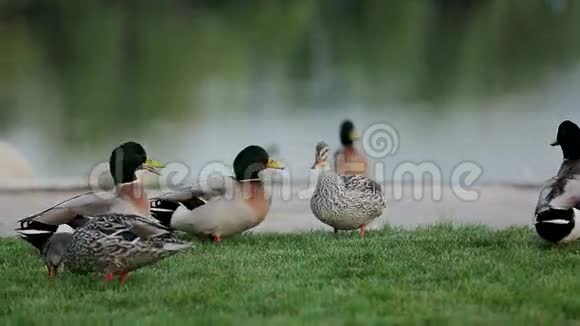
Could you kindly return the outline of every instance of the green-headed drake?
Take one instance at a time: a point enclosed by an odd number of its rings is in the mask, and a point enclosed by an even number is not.
[[[67,224],[74,228],[84,224],[90,217],[109,213],[132,214],[150,217],[148,197],[142,185],[138,180],[135,174],[137,170],[143,169],[159,175],[158,169],[164,166],[159,162],[148,158],[147,153],[141,145],[135,142],[126,142],[113,150],[109,161],[110,171],[115,184],[115,190],[104,192],[90,192],[78,195],[36,214],[20,220],[20,228],[16,230],[23,238],[41,251],[48,240],[57,229],[59,225]]]
[[[340,175],[359,175],[366,176],[368,173],[368,159],[356,148],[354,144],[360,137],[354,126],[353,122],[349,120],[345,120],[340,124],[339,136],[342,147],[335,153],[334,158],[335,172]]]
[[[151,200],[151,213],[163,224],[174,229],[186,232],[197,236],[208,237],[217,243],[221,242],[222,237],[238,234],[250,229],[260,224],[268,214],[271,203],[271,197],[264,188],[265,172],[268,169],[280,170],[284,168],[282,164],[270,158],[269,154],[261,147],[253,145],[245,148],[237,155],[233,163],[235,178],[226,178],[222,184],[210,188],[201,186],[189,188],[184,190],[167,193]]]
[[[576,240],[580,238],[580,226],[576,222],[576,218],[580,216],[580,128],[574,123],[570,121],[563,121],[558,128],[557,141],[551,144],[553,146],[560,146],[563,153],[563,160],[557,175],[548,181],[544,186],[539,197],[535,213],[535,228],[539,236],[547,241],[555,243],[564,243]]]

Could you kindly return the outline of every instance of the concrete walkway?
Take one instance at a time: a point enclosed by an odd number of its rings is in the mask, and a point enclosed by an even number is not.
[[[500,228],[515,225],[531,225],[534,209],[539,191],[538,187],[521,187],[488,185],[477,188],[480,194],[480,199],[470,202],[463,201],[456,197],[451,188],[442,188],[442,200],[433,200],[430,189],[425,189],[423,200],[414,200],[410,186],[399,188],[404,196],[397,196],[396,184],[385,190],[389,199],[388,206],[383,216],[372,224],[369,228],[377,228],[387,224],[406,227],[413,227],[441,222],[452,222],[458,224],[483,224]],[[330,228],[316,220],[310,211],[308,199],[302,199],[298,190],[291,193],[291,197],[283,200],[279,188],[274,193],[273,204],[269,215],[264,222],[253,230],[253,232],[303,232],[313,230],[330,230]],[[0,205],[2,212],[0,219],[0,236],[14,235],[13,231],[17,220],[46,208],[83,191],[22,191],[16,192],[2,191],[0,195]]]

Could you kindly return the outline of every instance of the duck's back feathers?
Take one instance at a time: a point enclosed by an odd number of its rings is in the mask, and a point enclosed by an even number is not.
[[[29,224],[33,222],[41,223],[47,225],[57,225],[66,224],[76,219],[78,216],[95,215],[103,214],[109,212],[117,201],[113,193],[107,192],[96,193],[94,192],[88,192],[71,198],[64,201],[39,213],[17,221],[21,224],[21,228],[28,228]]]
[[[41,212],[25,218],[18,221],[21,227],[15,230],[15,231],[22,235],[22,238],[37,248],[44,246],[49,237],[57,230],[59,225],[68,225],[74,229],[81,227],[89,220],[91,216],[97,216],[113,212],[118,213],[123,213],[134,212],[135,209],[132,204],[121,198],[114,192],[88,192],[70,198],[47,209]]]
[[[551,179],[545,184],[540,193],[535,211],[536,215],[544,211],[552,208],[559,209],[569,209],[573,208],[580,209],[580,176],[573,178],[558,176]]]
[[[534,224],[536,231],[540,237],[549,242],[556,243],[562,243],[577,240],[580,236],[580,228],[575,220],[578,215],[578,209],[580,209],[580,180],[557,176],[547,182],[540,193],[534,216],[535,220]]]
[[[91,221],[74,233],[72,242],[65,257],[65,265],[74,272],[94,272],[113,273],[127,272],[155,262],[162,258],[181,250],[189,247],[189,243],[174,238],[170,230],[162,225],[151,220],[137,215],[110,214],[93,217]]]
[[[227,192],[226,180],[233,183],[229,186],[233,187],[234,179],[229,178],[211,186],[207,185],[204,186],[200,185],[183,188],[179,190],[165,193],[150,200],[150,208],[152,216],[166,226],[170,226],[172,217],[175,211],[182,206],[191,211],[203,205],[212,200],[223,197]]]
[[[580,210],[580,160],[576,160],[564,159],[558,171],[557,175],[546,182],[541,190],[536,208],[536,214],[540,213],[545,210],[550,208],[567,209],[574,207]]]
[[[347,196],[351,196],[354,200],[358,200],[354,198],[362,196],[369,205],[369,206],[377,209],[381,209],[386,207],[386,201],[382,189],[381,185],[373,180],[363,176],[352,176],[340,176],[341,180],[343,181],[344,187],[347,191]]]
[[[578,160],[564,159],[559,170],[557,174],[558,177],[565,178],[575,178],[575,177],[580,175],[580,160]]]
[[[553,197],[549,205],[555,208],[575,208],[580,209],[580,174],[573,179],[569,179],[561,180],[559,185],[555,186],[560,190],[557,192],[552,193]]]
[[[216,197],[220,197],[226,194],[228,189],[232,188],[235,180],[231,178],[226,178],[219,181],[215,181],[211,184],[202,184],[194,186],[182,188],[182,189],[165,193],[150,200],[166,200],[175,202],[179,202],[187,206],[189,205],[194,207],[199,206],[200,202],[204,203]]]
[[[87,229],[97,230],[107,235],[115,235],[124,232],[129,232],[134,234],[134,235],[143,239],[147,239],[169,233],[171,231],[164,226],[150,219],[136,215],[109,214],[107,215],[97,216],[90,221],[87,225]]]
[[[356,175],[345,175],[340,177],[344,184],[344,187],[348,190],[355,191],[359,191],[369,193],[382,194],[382,188],[380,184],[371,179],[364,176]]]

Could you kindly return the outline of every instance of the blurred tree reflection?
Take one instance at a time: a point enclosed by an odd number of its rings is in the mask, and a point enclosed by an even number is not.
[[[354,102],[376,107],[395,101],[418,101],[432,103],[434,109],[443,110],[456,98],[498,96],[530,87],[556,69],[564,70],[580,63],[580,43],[576,41],[580,26],[580,5],[572,1],[522,0],[466,0],[394,1],[372,0],[257,0],[240,2],[231,0],[149,1],[15,1],[3,0],[0,4],[0,50],[3,54],[0,78],[2,88],[0,126],[6,129],[10,121],[32,115],[63,127],[46,132],[70,142],[105,141],[111,132],[116,138],[128,135],[138,126],[153,120],[172,121],[199,116],[210,110],[233,111],[264,111],[274,104],[288,112],[311,106],[333,109]]]

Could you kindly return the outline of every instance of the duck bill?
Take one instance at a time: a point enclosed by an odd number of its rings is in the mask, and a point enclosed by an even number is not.
[[[550,142],[550,146],[559,146],[560,145],[558,141],[557,140],[551,143]]]
[[[147,159],[145,163],[142,165],[142,169],[155,174],[160,175],[161,175],[159,169],[161,169],[165,167],[166,166],[159,161],[150,159]]]
[[[272,169],[282,170],[286,168],[285,167],[281,162],[275,160],[269,159],[267,164],[267,168]]]
[[[51,278],[51,279],[56,277],[57,276],[58,268],[57,266],[47,265],[48,273],[48,277]]]
[[[322,161],[320,162],[316,162],[312,167],[313,170],[325,170],[327,165],[327,163],[326,161]]]
[[[355,131],[354,130],[350,132],[349,137],[351,141],[356,141],[360,139],[360,138],[359,134]]]

